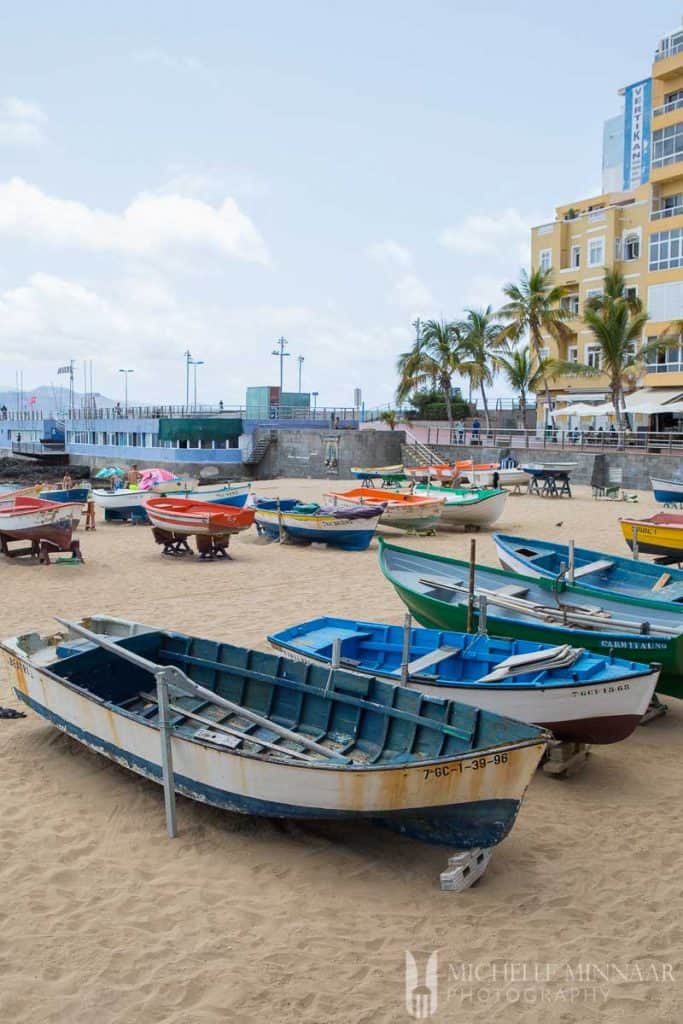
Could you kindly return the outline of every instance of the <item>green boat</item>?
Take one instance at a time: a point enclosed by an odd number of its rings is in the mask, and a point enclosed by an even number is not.
[[[475,569],[473,627],[479,627],[480,600],[485,597],[486,612],[485,628],[491,635],[558,645],[567,643],[603,654],[610,654],[648,663],[657,662],[663,666],[657,691],[683,698],[683,623],[679,610],[637,604],[632,600],[626,604],[615,598],[602,597],[574,585],[570,590],[554,581],[533,578],[500,569],[478,565]],[[469,563],[394,545],[380,538],[379,559],[381,570],[419,623],[429,627],[458,631],[467,630]]]

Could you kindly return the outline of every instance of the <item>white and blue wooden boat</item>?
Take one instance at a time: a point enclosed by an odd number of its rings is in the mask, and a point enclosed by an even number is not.
[[[400,682],[429,695],[439,695],[547,728],[560,740],[601,745],[624,740],[637,727],[652,698],[661,668],[567,646],[554,647],[534,642],[415,627],[405,629],[393,625],[323,616],[288,628],[267,637],[271,644],[288,655],[327,665],[335,660],[335,640],[338,644],[339,667]]]
[[[84,504],[88,501],[90,494],[90,486],[42,490],[39,495],[41,499],[54,502],[79,503]]]
[[[670,567],[665,568],[645,561],[616,556],[589,549],[575,547],[573,551],[574,563],[573,578],[584,590],[607,596],[621,595],[630,599],[665,605],[673,603],[683,604],[683,570]],[[499,559],[503,568],[534,578],[571,580],[569,546],[549,541],[540,541],[495,533],[493,537]]]
[[[384,505],[366,505],[340,508],[298,503],[295,499],[255,499],[254,506],[257,531],[268,538],[310,543],[321,543],[347,550],[364,550],[368,548],[385,507]]]
[[[251,485],[248,481],[244,483],[230,484],[226,483],[222,484],[202,485],[182,493],[182,496],[197,501],[201,501],[216,504],[224,504],[236,507],[244,507],[249,499]]]
[[[683,480],[669,480],[658,478],[651,478],[651,483],[656,501],[668,505],[683,505]]]
[[[0,651],[18,698],[39,715],[91,749],[156,782],[162,781],[159,709],[150,670],[128,662],[116,649],[135,653],[155,669],[170,668],[191,686],[170,686],[170,746],[174,789],[183,795],[237,813],[296,819],[366,820],[422,840],[468,849],[494,846],[511,830],[527,787],[546,748],[548,733],[536,727],[439,697],[426,695],[373,678],[294,661],[283,657],[97,615],[81,622],[100,642],[80,639],[76,632],[43,638],[33,631],[2,641]],[[104,637],[118,638],[107,650],[99,646]]]
[[[148,518],[145,509],[145,505],[149,497],[155,496],[154,491],[123,488],[115,490],[93,488],[92,493],[96,506],[103,509],[106,521],[128,521],[147,522]]]

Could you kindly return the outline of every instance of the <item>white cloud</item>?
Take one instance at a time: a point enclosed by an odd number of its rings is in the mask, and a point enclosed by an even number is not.
[[[478,274],[471,278],[463,292],[467,295],[467,302],[468,308],[486,308],[489,304],[495,310],[501,307],[506,300],[502,290],[508,279],[484,274]]]
[[[393,295],[394,301],[411,315],[420,313],[424,315],[434,300],[430,291],[417,275],[410,273],[400,276],[393,288]]]
[[[407,248],[392,240],[386,240],[370,245],[367,251],[369,256],[374,260],[386,268],[393,269],[398,268],[403,269],[407,269],[411,267],[413,262],[411,253]]]
[[[53,197],[19,178],[0,184],[0,236],[23,238],[42,244],[100,252],[116,252],[152,257],[180,247],[205,247],[244,261],[265,264],[269,263],[269,253],[264,241],[250,218],[243,214],[233,198],[228,197],[217,207],[187,196],[143,193],[134,198],[121,215],[91,208],[80,202]]]
[[[95,360],[96,389],[111,396],[119,392],[118,367],[128,365],[136,371],[130,385],[139,401],[162,402],[181,401],[184,387],[183,352],[188,348],[206,364],[199,370],[200,400],[243,404],[246,386],[277,380],[277,361],[271,356],[274,340],[282,333],[288,338],[292,355],[304,354],[303,385],[320,391],[320,401],[352,404],[353,388],[372,380],[371,401],[389,401],[395,384],[393,370],[397,354],[405,348],[410,332],[406,327],[356,326],[340,317],[303,306],[245,306],[237,308],[190,300],[184,292],[175,297],[157,275],[134,277],[108,283],[106,289],[38,272],[19,285],[0,294],[0,344],[6,364],[30,368],[38,383],[48,383],[60,362],[71,357]],[[296,360],[286,360],[285,386],[295,387]]]
[[[206,73],[207,69],[201,61],[193,56],[172,54],[158,48],[149,48],[133,52],[132,59],[137,63],[154,65],[176,71],[182,71],[194,73]]]
[[[0,145],[33,147],[41,145],[44,140],[44,132],[43,127],[47,120],[45,113],[37,104],[14,97],[7,97],[0,100]]]
[[[529,261],[530,231],[535,219],[523,217],[516,208],[508,208],[498,215],[478,214],[467,216],[460,224],[445,228],[439,236],[439,243],[447,249],[470,254],[484,254],[495,253],[504,256],[514,255],[515,260],[519,260],[526,265]]]

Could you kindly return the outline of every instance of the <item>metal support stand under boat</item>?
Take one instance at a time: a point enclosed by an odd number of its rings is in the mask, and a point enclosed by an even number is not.
[[[332,684],[334,673],[341,665],[341,637],[335,637],[333,641],[330,669],[324,690],[324,693],[327,695]]]
[[[584,767],[590,751],[590,744],[555,740],[551,740],[548,745],[546,754],[542,764],[542,769],[545,774],[567,778],[577,773]]]
[[[466,632],[470,635],[473,631],[475,580],[476,558],[476,540],[471,538],[470,548],[469,573],[467,611],[467,617]]]
[[[400,675],[402,685],[408,685],[409,677],[410,647],[412,620],[411,614],[407,613],[404,617],[402,655]]]
[[[167,833],[171,839],[177,836],[176,808],[172,753],[167,669],[163,668],[155,672],[159,716],[159,726],[161,741],[161,758]]]
[[[487,632],[487,600],[486,596],[482,594],[478,599],[479,618],[478,621],[478,633],[485,636]]]
[[[488,866],[493,850],[492,848],[477,848],[460,852],[448,858],[448,869],[440,873],[440,886],[442,892],[450,891],[461,892],[466,890],[482,877]]]
[[[651,721],[666,714],[668,710],[668,705],[660,700],[658,694],[655,692],[646,711],[638,724],[642,726],[647,724]]]
[[[632,554],[633,560],[638,560],[639,558],[638,531],[638,527],[634,523],[632,529]]]

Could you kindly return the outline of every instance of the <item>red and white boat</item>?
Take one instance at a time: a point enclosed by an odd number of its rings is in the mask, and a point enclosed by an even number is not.
[[[253,524],[255,513],[253,509],[226,505],[221,505],[181,498],[153,497],[146,501],[145,508],[149,519],[154,527],[179,535],[211,536],[216,537],[236,533],[248,528]]]
[[[81,503],[54,502],[32,497],[24,497],[20,496],[0,503],[0,535],[7,540],[28,540],[53,544],[60,550],[68,550],[72,537],[72,521],[79,518],[81,511]]]

